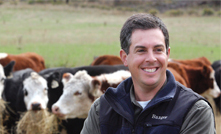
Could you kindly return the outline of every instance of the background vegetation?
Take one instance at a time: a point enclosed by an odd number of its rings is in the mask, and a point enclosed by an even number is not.
[[[178,59],[188,59],[197,58],[203,56],[207,57],[212,62],[221,59],[221,34],[220,17],[221,15],[219,2],[217,6],[217,1],[207,2],[200,1],[196,3],[189,1],[193,4],[185,3],[175,3],[171,0],[167,0],[162,3],[156,0],[153,3],[149,2],[144,3],[132,1],[127,2],[117,1],[100,1],[94,0],[84,1],[70,0],[67,5],[67,0],[12,0],[8,1],[4,0],[0,0],[0,52],[4,52],[12,54],[17,54],[27,52],[35,52],[43,56],[45,60],[47,68],[56,67],[72,67],[88,65],[92,62],[95,56],[107,54],[118,55],[120,49],[119,34],[122,26],[128,17],[135,13],[142,12],[154,14],[162,19],[168,27],[170,35],[171,58]],[[221,132],[221,117],[216,118],[218,133]]]
[[[120,30],[126,19],[137,11],[131,11],[119,10],[119,8],[107,9],[96,8],[102,6],[93,6],[88,4],[87,8],[84,3],[76,5],[72,4],[69,5],[65,4],[29,4],[22,2],[16,4],[10,3],[3,3],[0,7],[0,40],[1,52],[4,52],[12,54],[17,54],[29,51],[30,52],[35,52],[43,56],[45,59],[47,68],[60,66],[71,67],[86,65],[90,64],[95,56],[106,54],[119,55],[120,46],[119,37]],[[155,10],[151,9],[150,11],[160,17],[168,27],[170,35],[171,58],[180,59],[189,59],[204,56],[208,58],[212,62],[221,58],[220,51],[221,53],[220,36],[221,31],[220,22],[220,17],[217,12],[218,11],[212,10],[214,15],[203,15],[204,11],[203,9],[194,10],[187,9],[183,10],[179,9],[168,10],[163,13],[156,9]],[[189,15],[190,10],[198,15]],[[175,12],[182,12],[182,15],[174,15]],[[139,12],[145,12],[144,9]]]

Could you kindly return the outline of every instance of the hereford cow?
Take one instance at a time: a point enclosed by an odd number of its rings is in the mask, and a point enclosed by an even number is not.
[[[116,87],[121,82],[131,76],[130,72],[129,71],[121,70],[108,74],[102,74],[98,76],[91,77],[85,70],[77,72],[75,75],[68,73],[64,73],[62,81],[64,85],[63,92],[62,96],[59,99],[52,107],[52,109],[53,113],[63,119],[72,118],[86,118],[88,114],[90,108],[95,99],[99,97],[105,92],[108,87]]]
[[[45,69],[45,65],[43,57],[35,53],[29,52],[28,53],[24,53],[16,55],[9,54],[5,53],[0,53],[0,64],[4,65],[3,66],[7,65],[10,61],[15,61],[15,65],[13,71],[22,70],[22,69],[31,68],[35,71],[38,72],[44,69]]]
[[[187,85],[187,87],[191,88],[194,91],[204,96],[213,96],[211,97],[216,98],[220,95],[220,91],[215,80],[214,75],[214,71],[210,65],[202,64],[202,66],[190,66],[178,63],[173,62],[169,62],[168,65],[168,67],[170,67],[177,71],[183,78],[185,81]],[[175,78],[176,80],[176,77]]]
[[[214,61],[212,65],[212,66],[215,71],[215,78],[218,86],[221,90],[221,60],[216,60],[218,61]],[[219,96],[219,97],[214,99],[217,109],[220,111],[221,114],[221,96]]]
[[[15,77],[8,79],[5,80],[4,87],[3,95],[4,99],[7,103],[7,111],[5,115],[6,122],[5,120],[4,124],[9,133],[13,133],[15,127],[17,122],[20,118],[21,113],[26,111],[29,110],[39,110],[46,109],[47,104],[48,100],[47,93],[47,81],[42,77],[32,70],[30,69],[26,69],[26,71],[21,70],[14,75]],[[13,130],[12,131],[12,132],[9,131]]]
[[[91,66],[100,65],[114,65],[123,64],[123,62],[122,62],[120,57],[119,56],[111,55],[104,55],[100,56],[94,59],[94,60],[91,64]]]
[[[45,78],[47,80],[48,84],[48,96],[49,98],[48,107],[51,112],[51,106],[58,100],[61,95],[63,91],[63,84],[61,80],[64,73],[70,73],[74,75],[77,72],[81,70],[86,70],[90,76],[96,76],[105,73],[111,73],[120,70],[128,70],[128,68],[123,65],[113,65],[115,66],[107,65],[102,65],[98,66],[83,66],[72,68],[62,68],[64,67],[57,68],[53,68],[45,69],[39,72],[39,74]]]
[[[116,65],[112,66],[108,65],[102,65],[98,66],[84,66],[72,68],[53,68],[45,69],[39,72],[40,76],[41,75],[47,80],[48,84],[48,95],[49,99],[48,106],[49,111],[51,111],[51,108],[54,103],[58,101],[63,92],[63,88],[62,77],[64,73],[70,73],[74,75],[77,72],[81,70],[86,70],[90,76],[96,76],[105,73],[111,73],[120,70],[128,70],[128,68],[123,65]],[[81,128],[82,130],[83,124],[85,119],[82,119],[77,118],[73,119],[70,119],[62,120],[62,127],[60,128],[60,132],[62,128],[64,130],[69,134],[73,134],[72,133],[76,134],[80,134]]]

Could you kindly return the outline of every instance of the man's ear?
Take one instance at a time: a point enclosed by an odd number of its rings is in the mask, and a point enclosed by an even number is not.
[[[168,59],[170,55],[170,46],[167,51]]]
[[[122,61],[124,65],[124,66],[128,66],[127,61],[127,56],[126,52],[122,49],[120,51],[120,56]]]

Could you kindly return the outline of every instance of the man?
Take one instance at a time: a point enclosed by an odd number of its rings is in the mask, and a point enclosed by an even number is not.
[[[84,125],[81,134],[154,134],[212,134],[216,133],[213,112],[208,102],[202,97],[191,90],[176,82],[171,72],[167,68],[168,61],[170,53],[169,42],[169,35],[165,24],[157,17],[147,14],[135,14],[128,19],[122,28],[120,37],[121,45],[120,56],[125,66],[127,66],[131,73],[131,77],[124,81],[116,88],[108,88],[104,95],[97,99],[92,106]]]

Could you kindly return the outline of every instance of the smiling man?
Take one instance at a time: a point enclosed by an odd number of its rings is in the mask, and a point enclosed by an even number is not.
[[[117,88],[108,88],[104,94],[94,102],[82,129],[81,134],[212,134],[216,133],[213,111],[209,103],[202,97],[179,83],[175,80],[173,75],[167,68],[168,61],[170,53],[169,40],[169,33],[164,23],[158,17],[147,14],[136,14],[128,18],[128,19],[122,27],[120,37],[121,45],[120,56],[125,66],[127,66],[131,73],[131,77],[122,82]]]
[[[153,29],[145,30],[139,29],[132,32],[131,43],[128,53],[123,50],[123,48],[120,52],[120,55],[125,66],[128,66],[132,76],[134,87],[136,87],[135,94],[135,96],[136,100],[141,101],[146,101],[151,100],[163,85],[165,83],[166,77],[166,72],[167,64],[170,52],[170,49],[166,50],[166,44],[165,46],[164,36],[162,32],[159,28],[155,28]]]

